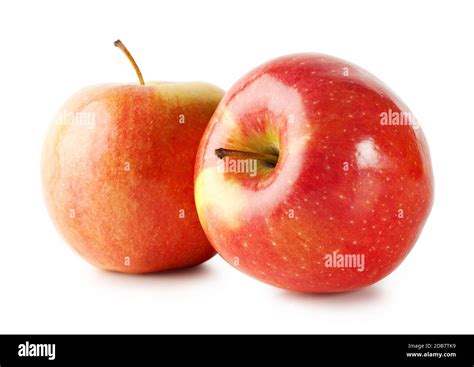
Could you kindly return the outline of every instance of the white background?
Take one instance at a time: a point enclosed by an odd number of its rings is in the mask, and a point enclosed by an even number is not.
[[[57,1],[1,2],[0,10],[0,333],[399,333],[474,333],[474,261],[473,218],[474,99],[473,2],[398,1],[274,1],[82,1],[73,2]],[[321,52],[340,57],[364,67],[388,84],[410,107],[421,123],[431,149],[436,183],[435,205],[421,237],[412,252],[400,267],[386,279],[362,291],[336,295],[307,295],[288,292],[258,282],[236,271],[217,256],[203,266],[184,271],[144,276],[125,275],[97,270],[76,255],[55,231],[43,203],[39,171],[41,147],[49,121],[65,99],[83,86],[109,82],[136,82],[132,68],[112,42],[120,37],[133,53],[147,80],[207,81],[227,89],[241,76],[252,68],[273,57],[296,52]]]

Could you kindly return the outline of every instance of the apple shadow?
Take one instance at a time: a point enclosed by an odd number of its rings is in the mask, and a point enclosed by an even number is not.
[[[215,277],[214,271],[206,264],[200,264],[191,267],[168,270],[154,273],[125,273],[96,269],[94,276],[99,278],[103,281],[120,284],[121,285],[146,285],[155,284],[169,285],[173,286],[177,285],[181,286],[185,284],[190,284],[197,281],[202,281],[207,279],[211,279]]]
[[[384,289],[377,285],[373,285],[366,288],[347,292],[333,293],[312,293],[294,292],[286,290],[281,290],[277,296],[287,301],[307,303],[315,303],[324,304],[332,306],[337,306],[346,307],[350,305],[372,303],[376,303],[382,301],[386,298],[386,293]]]

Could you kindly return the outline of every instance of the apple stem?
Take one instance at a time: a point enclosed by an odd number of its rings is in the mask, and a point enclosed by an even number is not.
[[[138,66],[133,57],[126,47],[125,46],[120,40],[115,40],[114,45],[124,52],[130,62],[134,68],[139,80],[140,84],[141,85],[145,85],[145,83],[141,72]]]
[[[219,148],[214,150],[216,155],[220,160],[226,157],[245,159],[254,159],[262,161],[271,167],[275,167],[278,161],[278,155],[269,154],[245,151],[236,150],[221,148]]]

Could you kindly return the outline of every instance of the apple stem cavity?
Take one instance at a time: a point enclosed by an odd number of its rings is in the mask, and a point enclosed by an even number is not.
[[[262,153],[252,152],[221,148],[215,149],[215,150],[216,156],[220,159],[227,157],[239,159],[255,159],[261,161],[266,165],[272,168],[274,168],[277,164],[279,156],[278,155]]]
[[[138,66],[133,57],[126,47],[125,46],[120,40],[116,40],[113,45],[117,47],[122,51],[123,51],[134,68],[139,80],[140,84],[141,85],[145,85],[145,83],[141,72]]]

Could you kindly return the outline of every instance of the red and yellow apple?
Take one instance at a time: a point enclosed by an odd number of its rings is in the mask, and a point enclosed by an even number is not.
[[[290,290],[319,293],[348,291],[367,286],[385,277],[399,265],[413,247],[429,214],[433,199],[433,178],[428,147],[421,130],[405,104],[381,82],[363,69],[345,61],[328,56],[315,54],[302,54],[275,59],[257,68],[245,76],[228,91],[219,105],[203,137],[197,156],[195,171],[195,196],[199,219],[211,243],[224,259],[238,269],[264,282]]]
[[[42,157],[42,177],[45,199],[50,214],[58,230],[79,254],[96,266],[104,269],[134,273],[153,272],[196,265],[212,257],[216,253],[207,240],[198,220],[193,197],[193,172],[196,153],[201,136],[223,94],[219,88],[203,83],[145,83],[133,58],[119,41],[115,44],[125,52],[136,69],[140,80],[140,85],[103,85],[86,88],[73,96],[65,103],[51,125],[47,136]]]

